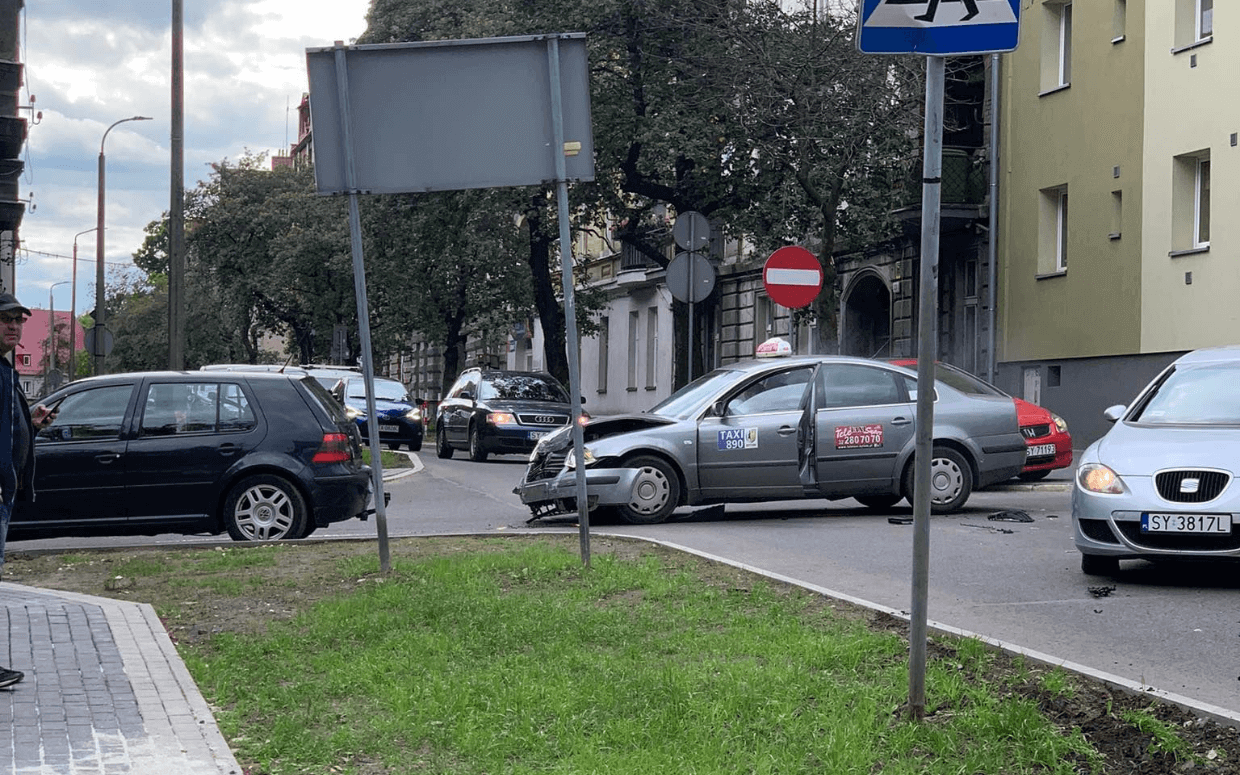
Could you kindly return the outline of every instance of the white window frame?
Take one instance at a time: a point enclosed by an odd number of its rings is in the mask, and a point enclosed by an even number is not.
[[[1069,86],[1071,81],[1071,65],[1072,43],[1071,39],[1072,25],[1072,3],[1068,2],[1060,6],[1058,16],[1058,48],[1057,77],[1059,86]]]
[[[1193,248],[1208,248],[1210,244],[1210,158],[1207,156],[1196,158],[1194,178],[1193,233]]]
[[[658,320],[658,307],[649,307],[647,311],[646,342],[646,365],[645,386],[646,390],[655,390],[657,386]]]
[[[1200,41],[1211,38],[1213,29],[1212,20],[1214,0],[1195,0],[1194,18],[1195,20],[1195,40]]]
[[[1055,203],[1055,272],[1062,272],[1067,270],[1068,251],[1068,193],[1066,185],[1058,191]]]

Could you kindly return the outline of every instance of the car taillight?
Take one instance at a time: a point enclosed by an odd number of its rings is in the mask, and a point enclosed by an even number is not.
[[[319,448],[312,459],[312,463],[333,463],[348,462],[352,457],[352,452],[350,447],[348,435],[343,433],[326,433]]]

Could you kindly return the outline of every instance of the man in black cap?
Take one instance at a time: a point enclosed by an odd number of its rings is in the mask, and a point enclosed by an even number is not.
[[[34,466],[33,443],[35,430],[47,425],[54,419],[55,411],[39,405],[30,410],[21,388],[19,379],[10,357],[20,342],[24,323],[31,311],[24,306],[11,293],[0,293],[0,399],[0,572],[4,562],[4,547],[13,506],[16,500],[34,500],[33,480]],[[21,672],[0,667],[0,688],[19,683],[25,675]]]

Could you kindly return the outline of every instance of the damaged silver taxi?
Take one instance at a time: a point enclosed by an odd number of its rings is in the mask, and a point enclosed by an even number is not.
[[[514,490],[537,518],[576,511],[576,465],[584,465],[590,510],[610,510],[629,523],[651,524],[665,521],[678,506],[815,498],[834,500],[852,498],[875,510],[889,507],[912,495],[917,385],[916,371],[878,361],[842,356],[800,356],[739,361],[709,372],[644,413],[592,419],[584,428],[584,460],[575,460],[570,426],[543,438],[533,452],[521,483]],[[939,381],[935,390],[931,508],[935,514],[961,510],[974,489],[1015,477],[1025,464],[1026,447],[1011,398],[963,393]]]

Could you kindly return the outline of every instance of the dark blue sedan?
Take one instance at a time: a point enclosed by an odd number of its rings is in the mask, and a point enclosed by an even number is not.
[[[391,379],[374,377],[375,405],[380,441],[395,451],[404,443],[411,451],[421,450],[424,432],[422,409],[424,403],[421,398],[411,402],[407,391],[402,383]],[[332,391],[344,406],[346,415],[355,420],[364,439],[369,438],[365,379],[359,375],[342,379]]]

